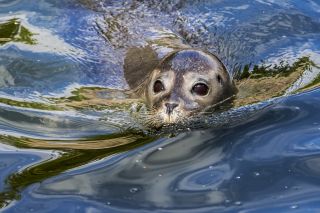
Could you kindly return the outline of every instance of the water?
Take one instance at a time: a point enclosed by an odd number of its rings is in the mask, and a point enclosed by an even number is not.
[[[269,1],[127,1],[43,0],[39,1],[17,0],[0,0],[0,201],[0,212],[206,212],[316,212],[320,209],[319,160],[320,113],[318,107],[320,92],[317,86],[320,60],[320,4],[316,1],[304,1],[292,0],[277,2]],[[183,39],[188,45],[214,52],[220,56],[234,77],[249,70],[258,70],[257,75],[261,75],[265,67],[277,73],[304,73],[300,78],[273,76],[259,84],[272,85],[262,93],[254,92],[254,83],[263,80],[256,76],[237,80],[242,92],[236,107],[229,111],[196,120],[181,128],[168,128],[158,132],[151,131],[139,123],[130,111],[139,108],[135,100],[118,105],[106,105],[106,99],[116,97],[120,100],[127,100],[126,95],[116,90],[128,88],[123,77],[123,60],[126,49],[166,37]],[[158,42],[156,46],[159,55],[164,54],[165,50]]]

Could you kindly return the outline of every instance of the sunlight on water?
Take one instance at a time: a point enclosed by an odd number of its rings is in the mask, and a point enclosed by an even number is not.
[[[254,0],[246,2],[230,1],[153,1],[134,0],[130,1],[48,0],[33,2],[22,0],[0,0],[0,207],[9,212],[24,211],[46,211],[149,212],[237,212],[241,211],[256,212],[266,211],[283,212],[319,208],[319,167],[319,145],[317,139],[320,133],[318,119],[320,56],[319,36],[320,32],[319,5],[314,0],[303,3],[293,0],[283,2]],[[129,48],[151,46],[157,57],[163,57],[170,51],[182,46],[207,50],[218,55],[226,65],[239,91],[231,106],[216,111],[194,116],[177,125],[165,125],[161,128],[148,125],[148,111],[142,101],[130,95],[124,74],[126,53]]]

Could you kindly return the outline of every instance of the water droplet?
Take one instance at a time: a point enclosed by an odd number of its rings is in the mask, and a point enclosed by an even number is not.
[[[163,150],[163,148],[161,147],[159,147],[158,150],[159,151]]]
[[[111,202],[107,202],[106,205],[111,205]]]
[[[131,188],[130,191],[132,193],[136,193],[140,190],[137,188]]]
[[[134,161],[137,163],[141,163],[141,161],[142,160],[138,159]]]
[[[256,177],[260,176],[260,173],[258,172],[254,172],[254,176]]]
[[[242,202],[241,201],[237,201],[233,203],[238,206],[242,205]]]
[[[214,169],[214,166],[209,166],[210,171],[211,170]]]
[[[225,200],[225,204],[230,204],[231,202],[231,200],[227,199]]]
[[[236,179],[240,179],[242,177],[238,176],[237,175]]]
[[[300,207],[297,205],[293,205],[289,207],[292,209],[296,209]]]
[[[164,176],[162,174],[158,174],[159,178],[160,177]]]

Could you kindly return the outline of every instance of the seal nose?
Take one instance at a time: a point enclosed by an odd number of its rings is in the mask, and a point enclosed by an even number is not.
[[[171,114],[173,112],[174,108],[175,108],[179,105],[175,103],[165,103],[166,108],[166,112],[167,114]]]

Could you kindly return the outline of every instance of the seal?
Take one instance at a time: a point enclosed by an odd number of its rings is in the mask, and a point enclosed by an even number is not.
[[[184,121],[190,117],[209,111],[216,110],[223,105],[230,102],[237,92],[237,89],[225,66],[217,56],[208,52],[190,48],[170,52],[157,63],[157,60],[153,60],[152,53],[145,49],[143,53],[150,56],[140,57],[140,60],[145,61],[145,66],[142,61],[140,69],[135,68],[136,72],[125,67],[125,77],[134,94],[139,98],[143,99],[148,109],[148,119],[153,121],[153,125],[161,126],[167,124],[179,123]],[[132,62],[132,55],[139,55],[137,51],[133,51],[125,62]]]
[[[121,66],[123,55],[124,57],[124,69],[116,70],[116,74],[123,75],[128,85],[123,91],[106,90],[98,93],[108,94],[106,98],[102,95],[97,95],[97,89],[89,91],[82,88],[77,98],[77,102],[68,100],[68,106],[73,106],[77,108],[84,106],[88,106],[96,108],[106,107],[131,109],[131,104],[140,106],[140,101],[144,102],[148,108],[147,115],[154,124],[161,124],[182,122],[192,116],[203,114],[211,110],[218,110],[232,107],[234,108],[263,101],[286,94],[294,88],[301,88],[302,74],[313,63],[306,58],[301,58],[291,65],[280,61],[280,65],[260,64],[254,65],[254,62],[247,64],[238,61],[232,72],[232,79],[219,58],[213,54],[203,50],[195,49],[189,45],[194,44],[198,46],[208,43],[199,37],[203,33],[197,33],[195,28],[190,31],[184,23],[184,16],[179,15],[174,20],[173,25],[169,24],[172,20],[154,14],[154,8],[166,8],[166,4],[147,3],[147,1],[130,1],[125,4],[114,4],[110,2],[103,8],[97,1],[77,0],[90,9],[104,12],[104,19],[96,23],[98,31],[115,54],[118,60],[111,56],[110,63]],[[238,49],[230,50],[235,53]],[[119,96],[119,92],[124,94]]]

